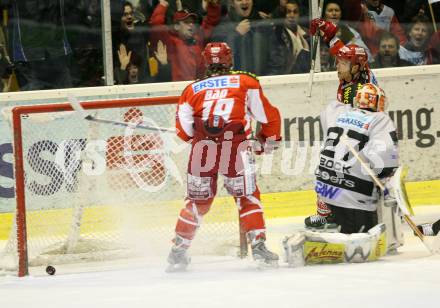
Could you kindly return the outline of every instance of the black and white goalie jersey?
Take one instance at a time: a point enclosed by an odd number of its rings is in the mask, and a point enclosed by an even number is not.
[[[316,184],[315,189],[321,200],[329,204],[341,207],[372,211],[376,210],[379,197],[379,191],[372,179],[342,141],[341,137],[345,134],[348,142],[358,151],[361,157],[380,178],[391,174],[394,169],[398,167],[399,163],[397,140],[395,126],[386,112],[371,112],[367,110],[353,108],[349,105],[335,101],[330,103],[321,114],[321,123],[324,135],[324,142],[320,153],[319,164],[315,172],[316,178]]]

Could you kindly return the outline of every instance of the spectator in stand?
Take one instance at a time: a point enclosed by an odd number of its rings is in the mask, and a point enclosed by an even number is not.
[[[120,66],[115,68],[115,79],[117,84],[136,84],[149,82],[156,81],[144,76],[142,80],[140,73],[140,69],[142,66],[142,58],[137,55],[136,53],[132,53],[130,50],[128,53],[123,44],[118,52],[118,55]],[[160,64],[162,68],[158,70],[158,74],[156,80],[160,81],[165,80],[170,77],[170,67],[168,64],[166,47],[160,40],[157,45],[158,47],[155,53],[155,57]]]
[[[66,17],[65,13],[71,11],[72,1],[53,0],[49,1],[21,0],[6,0],[2,3],[11,7],[11,13],[9,21],[9,40],[11,53],[10,54],[11,60],[14,65],[18,83],[21,90],[31,90],[56,89],[72,87],[72,83],[70,71],[68,63],[68,58],[72,53],[70,45],[67,38],[65,25]]]
[[[135,23],[133,5],[127,1],[122,4],[122,13],[120,19],[120,27],[118,31],[114,36],[114,54],[119,56],[114,56],[116,75],[120,77],[120,70],[125,71],[131,57],[135,58],[139,58],[138,65],[138,77],[141,82],[165,82],[171,80],[171,69],[167,60],[161,62],[157,56],[157,51],[153,55],[151,51],[151,45],[149,34],[149,30],[147,25],[138,25]],[[117,82],[124,81],[118,78]]]
[[[427,17],[422,15],[423,16],[417,16],[412,19],[412,23],[409,25],[408,34],[409,41],[406,44],[402,45],[399,51],[400,58],[415,64],[413,65],[420,65],[431,64],[433,63],[431,47],[429,44],[431,38],[432,28],[431,20]]]
[[[429,45],[429,52],[432,59],[429,64],[440,64],[440,2],[436,2],[431,4],[434,13],[434,17],[436,22],[437,31],[432,36]],[[427,18],[432,21],[432,17],[430,13],[429,7],[427,3],[422,3],[419,11],[418,12],[418,16],[424,15],[429,17]]]
[[[427,16],[432,24],[432,18],[429,5],[426,0],[405,0],[405,8],[403,16],[404,20],[409,24],[414,17],[418,16]],[[429,45],[429,50],[432,56],[431,64],[440,64],[440,2],[435,2],[430,5],[432,8],[434,14],[434,18],[437,24],[438,31],[432,35]]]
[[[299,14],[300,18],[299,19],[298,24],[304,28],[308,28],[309,24],[309,7],[308,0],[297,0],[296,2],[298,3],[299,7]],[[288,0],[277,0],[278,4],[275,8],[270,14],[276,25],[278,23],[283,23],[286,15],[286,7]]]
[[[407,39],[404,30],[401,26],[392,8],[383,4],[381,0],[367,0],[366,5],[362,5],[363,9],[359,29],[365,41],[373,54],[375,55],[379,48],[379,39],[382,32],[387,31],[395,35],[399,40],[401,45],[406,43]]]
[[[139,69],[141,65],[140,58],[136,54],[128,53],[123,49],[122,51],[118,51],[119,60],[122,65],[119,67],[115,68],[115,79],[117,84],[136,84],[141,83],[141,79],[139,77]]]
[[[271,36],[270,45],[270,52],[267,75],[278,75],[300,73],[305,73],[310,71],[310,47],[309,42],[308,29],[303,29],[299,24],[300,15],[299,4],[296,0],[287,0],[285,17],[282,24],[277,24],[274,29],[274,35]]]
[[[167,0],[161,0],[155,9],[149,23],[153,25],[155,31],[162,34],[161,36],[166,44],[168,52],[168,58],[171,65],[172,75],[172,81],[192,80],[203,77],[205,69],[201,54],[204,47],[207,41],[210,37],[213,29],[218,23],[220,19],[221,10],[217,0],[208,0],[207,11],[207,15],[204,17],[200,28],[196,26],[197,14],[184,10],[176,11],[173,17],[173,29],[166,29],[165,25],[166,17],[166,13],[169,5]]]
[[[128,0],[132,4],[133,10],[133,15],[134,23],[138,25],[147,25],[150,18],[154,9],[159,2],[159,0]],[[112,30],[118,30],[120,25],[120,15],[121,7],[127,0],[110,0],[111,19],[112,25]]]
[[[231,4],[227,16],[223,17],[219,24],[214,31],[212,41],[220,41],[225,42],[230,46],[233,51],[234,67],[238,70],[247,71],[259,75],[264,75],[266,70],[267,62],[269,58],[269,47],[268,43],[273,32],[272,20],[268,18],[263,19],[255,8],[253,0],[231,0]]]
[[[206,13],[207,5],[210,0],[173,0],[168,2],[168,8],[166,12],[166,24],[174,24],[173,18],[174,14],[178,11],[186,10],[187,11],[193,13],[197,15],[196,23],[202,20],[203,17]],[[222,6],[222,10],[228,6],[224,5],[228,0],[220,0],[218,1]],[[159,2],[159,0],[153,0],[158,3],[153,7],[155,8]]]
[[[374,63],[372,63],[371,68],[401,67],[402,66],[412,66],[413,64],[405,60],[401,59],[399,55],[399,51],[400,47],[398,38],[391,33],[387,32],[383,32],[380,38],[379,43],[379,51],[376,57]]]
[[[347,24],[344,19],[344,13],[342,9],[342,0],[328,0],[324,2],[323,12],[323,19],[332,22],[338,26],[338,31],[336,35],[345,45],[354,44],[358,46],[363,47],[367,53],[369,62],[373,62],[374,60],[369,49],[362,39],[361,35],[352,27]],[[326,55],[325,52],[327,49],[324,43],[321,43],[321,56],[329,60],[326,61],[327,69],[335,70],[336,66],[336,59],[331,55]]]
[[[103,85],[103,68],[102,45],[101,22],[101,9],[99,0],[80,0],[74,2],[72,9],[66,17],[67,21],[67,33],[73,52],[71,71],[72,81],[74,87],[95,86]]]

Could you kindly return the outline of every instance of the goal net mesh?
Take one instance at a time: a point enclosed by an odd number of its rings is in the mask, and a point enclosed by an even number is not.
[[[150,105],[150,99],[145,99],[145,103],[131,107],[129,101],[122,107],[109,107],[103,103],[101,108],[86,110],[97,119],[105,119],[134,124],[128,126],[100,123],[84,119],[79,112],[71,111],[59,111],[55,108],[50,112],[21,114],[21,133],[25,189],[24,194],[26,212],[27,250],[29,266],[88,261],[95,261],[134,256],[161,256],[165,259],[173,238],[175,222],[182,207],[186,188],[186,170],[189,146],[178,140],[175,134],[138,128],[134,125],[140,123],[145,126],[173,128],[175,119],[175,104]],[[191,254],[235,254],[239,245],[239,234],[237,210],[231,198],[220,197],[213,205],[210,212],[205,217],[191,249]],[[25,227],[15,221],[15,214],[3,213],[4,220],[10,224],[7,238],[2,238],[3,248],[0,253],[0,269],[13,269],[17,268],[17,230]]]

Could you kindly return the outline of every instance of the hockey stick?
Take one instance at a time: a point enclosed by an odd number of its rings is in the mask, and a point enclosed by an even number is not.
[[[349,143],[345,134],[343,134],[340,140],[347,146],[349,150],[354,156],[368,174],[372,179],[375,184],[379,187],[382,192],[385,192],[386,189],[382,183],[377,177],[376,175],[367,164],[360,156],[354,147]],[[436,253],[434,249],[426,242],[424,236],[413,221],[408,214],[408,210],[400,207],[403,213],[403,217],[406,222],[416,235],[422,242],[427,249],[432,254]]]
[[[90,114],[88,114],[76,97],[72,95],[68,95],[68,101],[74,110],[80,114],[85,120],[98,123],[115,125],[117,126],[121,126],[133,128],[139,128],[153,131],[168,132],[175,133],[175,128],[167,128],[147,125],[139,123],[132,123],[120,121],[105,119],[97,118]]]
[[[310,72],[309,73],[308,88],[307,97],[311,98],[314,75],[316,60],[317,52],[317,48],[319,41],[320,33],[318,28],[317,31],[313,37],[312,42],[311,64]],[[324,2],[324,0],[321,0],[319,5],[318,14],[320,18],[322,18],[322,14]]]

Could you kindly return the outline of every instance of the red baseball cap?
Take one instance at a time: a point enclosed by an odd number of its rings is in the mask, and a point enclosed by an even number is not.
[[[176,11],[173,16],[173,22],[176,23],[180,21],[183,21],[189,18],[190,17],[194,17],[192,18],[197,19],[197,15],[186,10],[181,10],[183,11]]]

